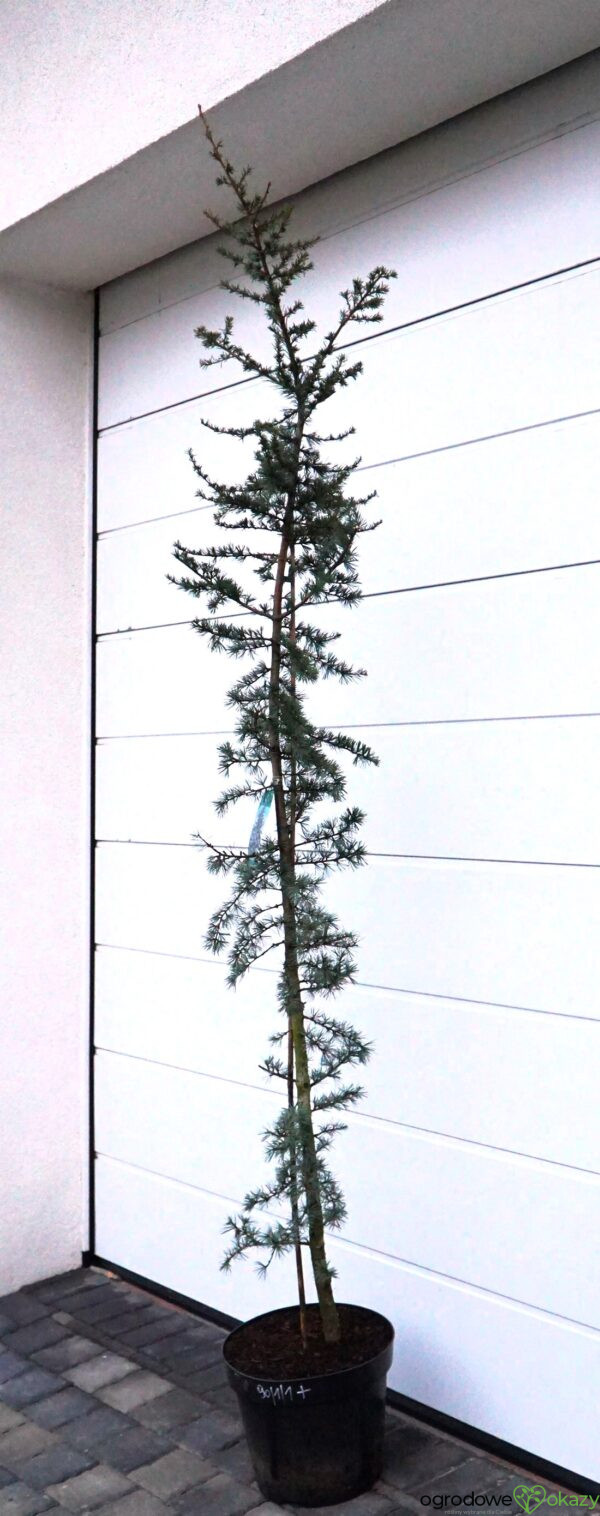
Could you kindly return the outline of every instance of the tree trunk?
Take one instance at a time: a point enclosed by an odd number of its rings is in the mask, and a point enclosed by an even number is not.
[[[303,1348],[307,1347],[306,1312],[306,1300],[302,1251],[300,1239],[298,1190],[298,1160],[296,1140],[290,1136],[290,1160],[292,1173],[290,1195],[298,1293],[299,1300],[300,1330]],[[288,1108],[291,1112],[295,1107],[294,1093],[294,1047],[291,1027],[288,1024],[288,1067],[287,1074]]]
[[[311,1104],[308,1062],[302,1006],[298,985],[298,1009],[291,1018],[296,1070],[296,1079],[298,1104],[305,1114],[306,1130],[302,1146],[301,1162],[304,1186],[307,1199],[309,1219],[309,1239],[311,1258],[325,1341],[337,1343],[340,1339],[340,1325],[338,1311],[334,1300],[330,1275],[326,1256],[324,1230]],[[297,979],[297,964],[294,971]]]
[[[294,492],[287,501],[273,594],[272,634],[269,710],[269,740],[279,853],[284,932],[284,969],[288,1022],[293,1044],[296,1079],[297,1103],[304,1116],[301,1140],[300,1165],[307,1204],[310,1253],[325,1342],[337,1342],[340,1338],[339,1316],[335,1304],[325,1250],[324,1227],[315,1139],[312,1117],[310,1078],[298,965],[294,889],[295,867],[295,838],[286,809],[278,715],[280,686],[283,589],[288,555],[293,549]],[[302,433],[302,421],[298,420],[298,452]]]

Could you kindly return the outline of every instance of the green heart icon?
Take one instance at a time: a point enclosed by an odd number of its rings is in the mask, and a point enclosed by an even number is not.
[[[546,1499],[546,1489],[542,1486],[535,1485],[529,1486],[522,1484],[515,1487],[513,1491],[513,1496],[516,1501],[528,1515],[536,1510]]]

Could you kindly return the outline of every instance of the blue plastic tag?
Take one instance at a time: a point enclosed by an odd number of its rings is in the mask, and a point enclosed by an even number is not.
[[[253,854],[259,846],[262,832],[272,802],[273,792],[271,787],[261,795],[252,829],[248,846],[248,854]]]

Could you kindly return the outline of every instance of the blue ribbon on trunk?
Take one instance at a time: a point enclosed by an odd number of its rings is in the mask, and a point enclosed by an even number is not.
[[[251,855],[256,852],[259,846],[263,829],[273,798],[273,790],[270,788],[261,795],[251,833],[248,846],[248,854]]]

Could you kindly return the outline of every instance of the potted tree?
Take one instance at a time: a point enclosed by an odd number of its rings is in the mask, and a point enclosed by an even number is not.
[[[275,415],[246,425],[211,429],[254,444],[254,466],[242,485],[216,482],[190,451],[202,498],[213,506],[217,544],[190,550],[177,541],[173,553],[184,573],[170,580],[204,602],[204,614],[192,624],[211,648],[248,663],[227,697],[236,715],[235,737],[218,748],[227,787],[215,805],[220,816],[238,801],[252,799],[258,808],[248,848],[232,848],[198,836],[212,874],[232,877],[231,893],[210,919],[206,944],[217,954],[227,952],[231,987],[270,950],[279,953],[278,1004],[281,1020],[262,1068],[285,1089],[285,1106],[264,1137],[275,1171],[271,1182],[247,1194],[240,1214],[227,1220],[230,1241],[222,1267],[256,1249],[263,1274],[281,1254],[294,1254],[298,1303],[254,1318],[233,1331],[224,1345],[228,1374],[239,1400],[258,1484],[267,1498],[309,1505],[337,1502],[369,1489],[381,1470],[386,1375],[392,1359],[393,1327],[380,1313],[334,1299],[325,1233],[341,1227],[346,1214],[344,1199],[327,1161],[341,1112],[356,1104],[364,1090],[346,1073],[364,1065],[372,1049],[356,1029],[330,1012],[329,1003],[355,975],[356,935],[342,927],[322,895],[330,871],[364,864],[360,809],[347,803],[342,761],[370,765],[378,760],[363,741],[311,721],[306,695],[317,679],[356,680],[366,672],[346,664],[333,649],[340,632],[310,617],[310,609],[332,603],[351,608],[360,598],[355,545],[368,526],[361,510],[374,496],[355,498],[345,488],[356,463],[333,463],[324,451],[351,431],[325,436],[316,428],[316,412],[362,371],[341,346],[348,327],[379,322],[392,271],[378,266],[342,293],[339,317],[321,341],[292,288],[312,267],[310,241],[289,236],[290,207],[268,204],[269,189],[254,193],[249,168],[236,171],[200,110],[218,181],[233,197],[230,217],[207,214],[227,241],[219,249],[232,268],[220,287],[262,312],[270,340],[270,357],[254,356],[236,341],[231,315],[217,331],[201,326],[196,332],[205,350],[202,367],[230,360],[246,375],[269,381],[279,402]],[[307,1303],[304,1259],[309,1257],[317,1302]],[[271,805],[275,828],[263,829]]]

